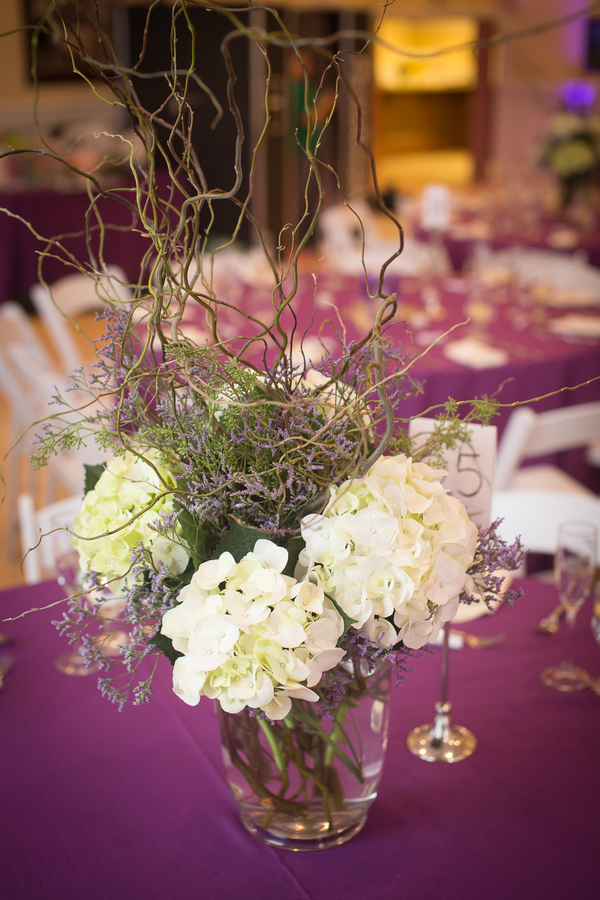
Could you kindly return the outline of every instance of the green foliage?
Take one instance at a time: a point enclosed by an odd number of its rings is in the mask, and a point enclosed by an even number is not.
[[[283,571],[283,574],[288,576],[293,577],[299,555],[305,545],[304,539],[300,536],[293,536],[287,545],[288,555],[288,561],[286,566]]]
[[[240,522],[234,521],[231,527],[226,531],[213,554],[213,558],[217,558],[224,552],[230,552],[234,558],[237,563],[248,553],[253,552],[256,541],[260,539],[269,539],[270,536],[260,529],[246,525]]]
[[[154,646],[174,665],[177,658],[183,656],[183,654],[174,649],[171,639],[159,632],[147,642],[149,646]]]
[[[328,594],[324,594],[331,602],[337,611],[343,619],[344,629],[343,633],[338,641],[338,647],[343,640],[351,627],[351,626],[357,623],[357,621],[349,617],[343,610],[333,597]]]
[[[176,500],[174,506],[178,514],[177,520],[181,530],[181,537],[183,541],[189,549],[194,571],[198,569],[199,565],[207,559],[207,538],[206,529],[202,520],[184,507]]]
[[[484,394],[481,398],[475,398],[472,403],[471,419],[485,425],[489,424],[492,418],[498,414],[500,404]]]
[[[84,490],[84,495],[95,488],[98,481],[106,468],[107,463],[91,465],[89,464],[84,464],[85,475]]]

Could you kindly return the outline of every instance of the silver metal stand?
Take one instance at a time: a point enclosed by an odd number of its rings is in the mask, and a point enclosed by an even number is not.
[[[407,743],[409,750],[419,758],[429,761],[455,762],[469,757],[477,747],[477,740],[469,730],[461,726],[452,726],[450,720],[451,704],[448,700],[449,637],[450,623],[444,623],[443,633],[440,701],[435,705],[436,715],[434,723],[417,727],[408,734]]]

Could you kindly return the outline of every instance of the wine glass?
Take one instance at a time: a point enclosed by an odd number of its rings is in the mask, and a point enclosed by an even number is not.
[[[435,705],[436,714],[433,723],[419,726],[412,730],[407,737],[407,746],[411,753],[424,760],[438,762],[455,762],[468,758],[477,748],[477,739],[466,727],[451,724],[450,714],[452,706],[448,699],[449,643],[450,622],[446,622],[443,627],[443,632],[440,700]]]
[[[121,594],[116,594],[107,586],[91,589],[88,595],[95,616],[101,625],[101,632],[96,639],[95,643],[103,658],[114,658],[122,656],[124,646],[129,644],[129,634],[124,630],[120,628],[121,623],[120,614],[125,606],[125,597]]]
[[[557,547],[555,554],[555,580],[561,603],[566,612],[567,626],[565,638],[564,658],[560,665],[547,668],[541,674],[541,679],[544,684],[558,691],[575,691],[589,687],[590,677],[586,671],[573,665],[571,654],[571,645],[576,616],[590,589],[595,567],[597,533],[595,527],[589,523],[573,521],[562,523],[559,527]]]
[[[594,602],[591,621],[591,627],[593,635],[597,643],[600,645],[600,580],[597,580],[595,588]],[[591,680],[590,687],[596,694],[600,696],[600,676],[599,676]]]
[[[79,554],[74,548],[64,547],[64,525],[63,527],[63,535],[59,537],[59,532],[53,532],[52,537],[58,550],[55,558],[56,564],[57,580],[63,589],[65,596],[69,597],[81,590],[81,574],[79,564]],[[99,663],[93,662],[88,666],[84,657],[83,644],[81,640],[73,649],[62,653],[55,659],[55,667],[64,674],[72,676],[83,676],[95,673],[101,669]]]

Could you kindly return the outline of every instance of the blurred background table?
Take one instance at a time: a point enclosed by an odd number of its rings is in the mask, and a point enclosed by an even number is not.
[[[257,900],[276,895],[289,900],[336,900],[372,896],[380,900],[481,897],[492,899],[596,900],[600,886],[597,859],[600,791],[596,750],[600,736],[600,699],[588,690],[573,695],[554,692],[540,684],[539,671],[561,658],[562,636],[536,634],[536,625],[557,603],[554,587],[528,579],[522,582],[526,596],[514,607],[469,624],[468,630],[481,635],[506,633],[506,639],[492,648],[451,652],[450,694],[456,723],[471,728],[480,743],[474,756],[458,765],[429,764],[409,754],[405,737],[412,728],[431,720],[440,684],[440,652],[416,659],[413,674],[393,693],[390,741],[379,796],[361,833],[346,845],[324,852],[295,854],[265,846],[245,832],[222,774],[216,717],[209,701],[190,709],[171,693],[169,663],[160,660],[155,696],[149,705],[117,711],[96,690],[95,677],[69,678],[54,670],[53,661],[66,644],[50,624],[51,612],[36,613],[1,626],[15,641],[11,649],[16,661],[0,694],[2,784],[0,798],[3,822],[1,883],[3,900],[124,900],[162,900],[166,897]],[[60,599],[60,589],[52,582],[0,593],[2,618]],[[578,616],[574,658],[596,676],[600,670],[600,651],[590,631],[591,604],[588,600]]]
[[[0,301],[25,298],[31,286],[39,281],[38,265],[39,253],[46,249],[45,241],[37,239],[36,234],[45,239],[64,237],[61,241],[66,251],[82,264],[89,259],[85,233],[86,215],[91,208],[89,196],[81,191],[58,191],[49,189],[32,189],[0,192],[0,210],[8,210],[0,213],[0,239],[3,250],[0,260]],[[131,210],[116,198],[98,200],[97,208],[108,227],[103,234],[104,245],[103,253],[106,263],[120,266],[133,283],[137,283],[140,272],[140,263],[149,246],[149,240],[133,227],[135,223]],[[45,258],[42,271],[45,280],[50,284],[75,270],[53,254]],[[135,203],[135,195],[130,193],[132,187],[125,185],[118,195],[129,203]],[[96,250],[98,246],[98,229],[96,228],[90,245]],[[89,222],[93,227],[96,223],[93,207]],[[27,227],[28,222],[33,230]]]
[[[449,253],[453,269],[458,272],[462,271],[469,260],[477,243],[484,241],[494,250],[513,247],[549,249],[570,254],[577,253],[584,256],[592,266],[600,267],[600,229],[596,227],[582,228],[560,220],[556,217],[544,216],[536,212],[533,221],[517,221],[506,217],[489,215],[485,218],[471,213],[464,213],[456,215],[450,227],[444,236],[444,243]],[[425,237],[425,232],[417,227],[416,232],[421,237]]]
[[[582,307],[548,305],[546,299],[510,283],[487,288],[462,277],[427,279],[390,275],[385,282],[386,292],[398,294],[398,312],[386,328],[386,334],[403,352],[418,358],[409,373],[422,385],[422,392],[404,402],[397,414],[405,418],[420,414],[435,406],[439,411],[449,398],[466,400],[487,395],[505,405],[494,420],[501,436],[511,412],[508,404],[544,398],[534,405],[538,412],[600,399],[600,359],[600,295],[597,303]],[[316,286],[311,272],[302,273],[294,306],[297,323],[294,348],[300,365],[299,340],[309,329],[312,336],[304,345],[304,359],[318,361],[324,351],[340,356],[340,334],[346,343],[361,339],[372,325],[378,301],[370,298],[362,276],[320,271]],[[233,308],[221,315],[221,334],[228,339],[253,329],[239,310],[250,311],[259,321],[269,321],[273,311],[265,270],[256,269],[237,278],[230,271],[222,288]],[[584,449],[555,455],[551,461],[596,491],[600,488],[597,470],[586,462]],[[182,331],[199,344],[208,337],[198,311],[189,305],[182,326]],[[282,325],[290,336],[294,324],[291,314],[283,314]],[[570,333],[567,317],[575,316],[575,330],[582,326],[582,333]],[[475,355],[470,344],[462,345],[463,340],[475,340]],[[373,294],[376,284],[373,278],[369,287]]]

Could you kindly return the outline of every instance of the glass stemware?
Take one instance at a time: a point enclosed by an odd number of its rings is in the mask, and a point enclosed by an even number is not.
[[[600,580],[597,580],[595,588],[594,603],[591,621],[591,627],[593,635],[597,643],[600,645]],[[600,676],[599,676],[591,680],[590,687],[596,694],[600,696]]]
[[[78,551],[74,549],[67,549],[57,554],[56,559],[57,580],[63,589],[65,596],[69,597],[79,591],[81,587]],[[93,661],[89,666],[84,658],[83,645],[80,641],[73,649],[62,653],[55,659],[55,667],[64,674],[72,676],[84,676],[96,673],[100,670],[100,664]]]
[[[566,614],[567,626],[565,636],[564,659],[559,665],[546,668],[541,674],[541,680],[547,686],[560,691],[576,691],[589,687],[590,677],[586,671],[573,665],[571,646],[576,616],[590,589],[595,567],[597,533],[595,527],[589,523],[573,521],[561,524],[559,528],[557,547],[555,554],[555,580],[560,600]]]
[[[477,747],[477,740],[470,731],[462,726],[452,725],[450,718],[451,704],[448,700],[449,638],[450,622],[446,622],[443,627],[443,632],[440,700],[435,705],[436,715],[433,723],[417,727],[410,732],[407,738],[407,745],[411,753],[427,761],[456,762],[469,757]]]

